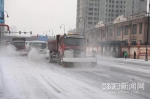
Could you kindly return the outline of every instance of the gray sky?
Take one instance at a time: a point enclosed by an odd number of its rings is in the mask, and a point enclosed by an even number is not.
[[[8,12],[10,17],[8,18],[6,18],[6,24],[10,25],[11,26],[15,26],[17,27],[17,31],[33,31],[35,35],[36,34],[43,34],[44,30],[45,31],[51,35],[51,33],[47,31],[49,31],[49,29],[53,29],[55,35],[56,34],[63,34],[63,29],[60,29],[60,25],[63,24],[65,24],[66,28],[66,32],[70,29],[72,29],[76,27],[76,2],[78,1],[74,0],[4,0],[5,2],[5,11],[7,11]]]

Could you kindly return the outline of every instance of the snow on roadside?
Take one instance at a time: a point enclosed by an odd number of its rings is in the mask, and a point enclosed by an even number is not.
[[[97,88],[87,84],[79,80],[63,74],[58,72],[56,72],[50,69],[49,66],[45,66],[44,62],[36,62],[30,61],[25,58],[17,57],[4,57],[6,58],[1,58],[1,63],[4,75],[5,85],[7,89],[7,96],[8,98],[23,99],[119,99],[121,98],[117,98],[113,95],[110,95],[104,92],[102,92],[100,88]],[[6,60],[7,58],[8,60],[8,61]],[[17,60],[17,64],[16,62]]]
[[[16,56],[20,54],[16,51],[16,50],[15,46],[11,45],[6,45],[8,46],[2,46],[0,51],[0,55],[3,56]]]

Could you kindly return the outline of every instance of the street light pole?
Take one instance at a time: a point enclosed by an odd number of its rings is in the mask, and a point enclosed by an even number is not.
[[[52,37],[53,35],[53,30],[51,29],[50,28],[49,32],[52,31]]]
[[[148,61],[148,42],[149,30],[149,9],[148,11],[147,15],[148,13],[148,17],[147,30],[147,36],[146,49],[146,54],[145,61]],[[150,5],[149,3],[149,7],[150,9]]]
[[[43,34],[46,32],[46,34],[47,36],[47,33],[48,32],[44,31]]]
[[[7,18],[9,18],[9,16],[7,12],[5,11],[3,12],[7,13]]]
[[[65,33],[65,25],[63,23],[60,27],[60,29],[63,24],[64,27],[64,35]]]

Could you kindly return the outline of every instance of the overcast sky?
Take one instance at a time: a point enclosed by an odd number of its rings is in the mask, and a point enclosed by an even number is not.
[[[51,35],[51,33],[47,31],[49,31],[49,29],[53,29],[55,35],[56,34],[63,34],[63,29],[60,29],[60,25],[63,24],[65,24],[66,28],[66,32],[70,29],[72,29],[76,27],[76,5],[77,1],[75,0],[4,0],[5,2],[5,11],[7,11],[8,12],[10,17],[6,19],[6,24],[10,25],[12,28],[12,26],[16,26],[17,27],[17,31],[33,31],[34,34],[43,34],[44,30],[45,31]]]

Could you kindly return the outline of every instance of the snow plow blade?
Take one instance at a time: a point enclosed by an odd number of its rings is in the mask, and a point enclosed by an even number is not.
[[[97,63],[97,62],[96,58],[63,58],[63,62],[73,62],[80,63],[81,61],[81,63],[85,62],[92,63]]]

